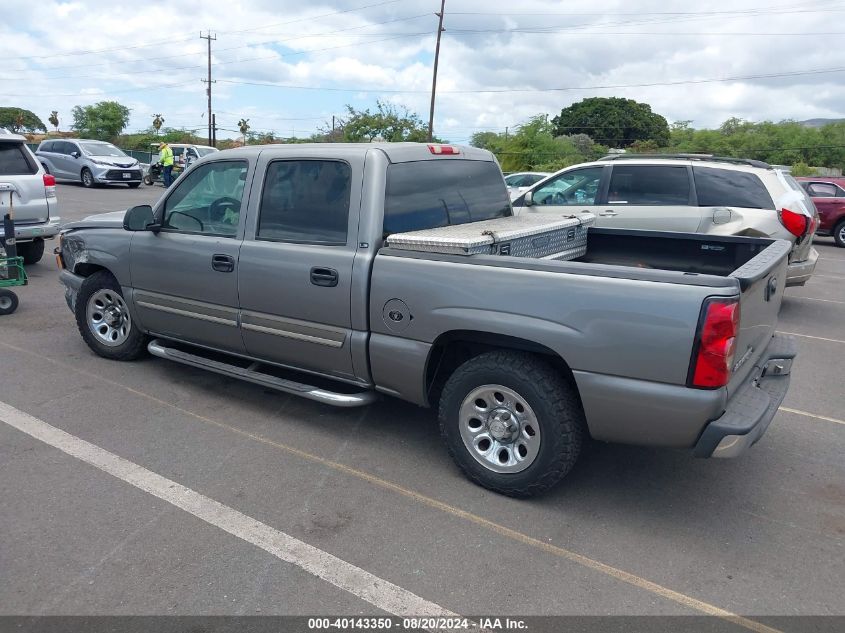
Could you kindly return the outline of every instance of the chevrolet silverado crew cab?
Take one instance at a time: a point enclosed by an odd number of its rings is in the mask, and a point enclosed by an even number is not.
[[[4,236],[2,221],[0,221],[0,240],[15,239],[17,252],[27,265],[35,264],[42,258],[44,250],[44,240],[52,238],[59,233],[60,222],[54,177],[46,172],[27,145],[25,137],[0,128],[0,220],[8,213],[14,218],[15,236]],[[0,245],[0,258],[6,252]]]
[[[701,457],[735,455],[760,439],[785,395],[794,351],[790,341],[774,333],[792,244],[786,240],[613,229],[588,229],[586,253],[573,262],[490,254],[446,254],[386,247],[386,238],[399,233],[512,216],[512,209],[501,172],[490,152],[468,147],[400,143],[257,146],[220,152],[201,158],[156,205],[96,216],[66,226],[57,249],[66,296],[83,339],[94,352],[108,359],[133,360],[148,351],[153,355],[340,407],[367,405],[383,394],[438,410],[442,437],[456,463],[472,481],[507,495],[528,496],[550,488],[572,468],[587,434],[599,440],[688,449]]]

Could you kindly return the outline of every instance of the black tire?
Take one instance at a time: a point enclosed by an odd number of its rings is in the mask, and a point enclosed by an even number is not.
[[[112,274],[104,270],[95,273],[84,280],[77,295],[74,309],[78,329],[83,339],[93,352],[104,358],[123,361],[134,360],[146,354],[147,336],[140,331],[130,319],[130,327],[127,337],[121,344],[114,346],[106,345],[98,339],[88,325],[87,314],[89,299],[98,291],[108,289],[123,298],[120,286]]]
[[[151,176],[147,175],[146,174],[143,178],[143,180],[144,184],[148,186],[153,186],[154,182]]]
[[[17,295],[13,291],[3,288],[0,291],[0,315],[8,315],[14,313],[18,307],[19,303]]]
[[[130,182],[132,183],[128,183],[129,188],[137,188],[139,187],[141,183],[139,182]]]
[[[835,243],[838,247],[845,247],[845,220],[839,222],[836,226],[833,231],[833,235]]]
[[[82,169],[81,174],[81,182],[84,187],[89,188],[93,188],[96,184],[94,180],[92,172],[87,167]]]
[[[31,242],[22,243],[17,246],[18,255],[22,257],[24,265],[33,265],[39,262],[43,256],[45,245],[43,239],[36,239]]]
[[[542,493],[553,487],[569,472],[576,462],[581,449],[586,424],[582,407],[576,392],[551,365],[538,356],[519,351],[493,351],[477,356],[464,363],[447,380],[440,399],[439,416],[441,434],[453,459],[468,478],[479,485],[499,493],[514,497],[531,497]],[[463,402],[471,392],[484,385],[500,385],[518,394],[533,410],[539,430],[540,443],[536,456],[527,468],[519,472],[498,473],[485,466],[472,455],[461,437],[459,414]]]

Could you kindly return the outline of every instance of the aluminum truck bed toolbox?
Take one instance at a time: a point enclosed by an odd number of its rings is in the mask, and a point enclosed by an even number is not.
[[[574,216],[552,216],[548,214],[529,214],[391,235],[387,239],[388,246],[399,249],[448,254],[490,254],[533,258],[570,259],[582,256],[586,253],[587,229],[595,222],[595,216],[585,213]]]

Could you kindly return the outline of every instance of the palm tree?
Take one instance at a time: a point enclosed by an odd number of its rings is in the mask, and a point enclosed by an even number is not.
[[[54,126],[56,130],[57,133],[58,131],[59,121],[58,116],[58,112],[54,110],[53,110],[48,120],[50,124]]]
[[[157,135],[158,135],[160,129],[165,120],[161,114],[155,114],[152,124],[155,130]]]
[[[250,128],[249,123],[249,119],[242,118],[238,123],[239,130],[243,136],[243,144],[246,145],[246,135]]]

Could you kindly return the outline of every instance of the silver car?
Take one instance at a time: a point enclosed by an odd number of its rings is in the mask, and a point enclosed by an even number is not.
[[[609,156],[599,161],[571,166],[536,184],[513,201],[514,213],[543,213],[566,214],[589,212],[595,215],[597,227],[686,232],[713,235],[741,235],[789,240],[793,245],[788,267],[787,286],[803,285],[812,276],[819,254],[812,246],[812,239],[819,222],[814,203],[790,174],[760,161],[699,155],[641,155],[623,154]]]
[[[124,183],[133,188],[138,187],[142,180],[142,169],[138,161],[110,143],[94,140],[74,139],[43,140],[35,153],[47,172],[59,180],[71,180],[81,182],[83,186],[91,188],[99,184],[111,184]]]
[[[548,172],[519,172],[510,174],[505,177],[505,182],[512,200],[526,191],[532,186],[552,174]]]
[[[59,232],[60,219],[57,215],[58,207],[56,196],[55,179],[45,171],[26,144],[26,138],[0,128],[0,219],[7,213],[12,214],[15,224],[15,237],[18,255],[24,258],[24,264],[34,264],[40,260],[44,251],[44,240],[52,238]],[[10,236],[4,236],[2,224],[0,220],[0,237],[7,241]]]

